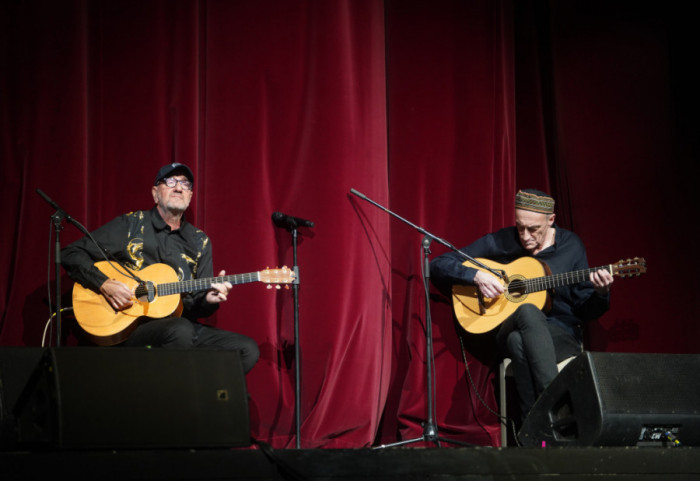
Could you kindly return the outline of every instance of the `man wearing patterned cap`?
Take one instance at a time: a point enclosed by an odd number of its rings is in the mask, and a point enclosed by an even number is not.
[[[118,217],[92,232],[92,237],[123,266],[136,273],[143,268],[159,263],[168,265],[176,272],[179,281],[213,278],[212,246],[206,234],[185,220],[185,213],[193,196],[194,178],[191,170],[185,164],[173,163],[161,167],[151,188],[154,205],[151,209],[132,212]],[[210,284],[209,288],[182,295],[182,314],[133,324],[123,331],[99,340],[101,345],[122,344],[134,347],[145,346],[179,348],[194,348],[201,347],[237,350],[241,353],[242,367],[247,374],[259,357],[258,343],[246,336],[205,325],[199,321],[213,314],[227,297],[232,285],[228,282]],[[95,266],[95,262],[104,260],[103,254],[90,238],[85,237],[67,246],[62,252],[62,265],[73,280],[102,296],[116,313],[129,308],[136,302],[134,292],[122,281],[108,276]],[[226,273],[220,270],[219,277]]]
[[[496,340],[501,355],[511,358],[523,420],[539,395],[558,374],[557,363],[581,352],[583,322],[599,318],[609,307],[609,293],[613,278],[608,271],[598,270],[591,274],[590,281],[556,288],[552,300],[551,309],[546,313],[532,304],[524,303],[497,328]],[[577,235],[555,225],[554,198],[533,188],[517,192],[515,202],[515,225],[486,235],[460,250],[473,258],[485,258],[505,265],[524,256],[532,256],[546,264],[553,274],[589,269],[584,245]],[[434,259],[430,266],[432,280],[440,289],[456,284],[475,286],[482,297],[494,299],[504,294],[503,280],[487,271],[474,268],[455,252],[449,252]]]

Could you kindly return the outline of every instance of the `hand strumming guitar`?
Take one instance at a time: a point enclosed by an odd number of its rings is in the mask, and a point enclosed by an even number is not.
[[[501,281],[495,276],[484,271],[478,270],[474,278],[474,283],[483,296],[489,298],[497,298],[505,292],[505,289]]]
[[[114,279],[107,279],[100,287],[101,292],[105,298],[115,310],[120,311],[132,306],[133,304],[134,297],[133,293],[129,287],[123,283]]]

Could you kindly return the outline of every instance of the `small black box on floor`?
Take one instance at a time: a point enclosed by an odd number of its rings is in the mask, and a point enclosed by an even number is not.
[[[235,351],[196,349],[156,349],[115,347],[103,348],[79,347],[47,349],[42,361],[18,402],[16,408],[20,446],[45,446],[85,449],[99,448],[204,447],[227,447],[246,446],[250,444],[247,391],[239,353]]]
[[[700,356],[685,354],[649,354],[585,352],[569,363],[544,391],[523,423],[518,435],[520,443],[525,446],[597,446],[687,445],[700,447],[700,385],[697,381],[700,370]]]

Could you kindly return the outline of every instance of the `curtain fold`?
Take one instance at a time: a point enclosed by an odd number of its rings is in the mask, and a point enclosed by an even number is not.
[[[484,233],[509,223],[513,208],[507,201],[512,195],[515,181],[514,141],[513,14],[511,2],[452,2],[438,9],[422,2],[398,2],[387,2],[389,79],[402,79],[389,93],[390,184],[393,208],[416,224],[460,247]],[[384,420],[384,436],[390,438],[395,428],[403,439],[419,438],[423,432],[422,423],[427,420],[426,325],[425,298],[420,246],[423,236],[396,221],[392,226],[392,264],[395,268],[393,305],[396,351],[402,353],[397,364],[389,403],[396,403],[398,421]],[[492,446],[496,441],[497,420],[489,410],[496,407],[489,379],[492,353],[483,350],[481,359],[474,358],[474,352],[466,352],[470,373],[484,402],[479,402],[468,380],[458,336],[462,334],[453,322],[450,299],[444,299],[431,305],[436,382],[433,390],[435,405],[434,417],[439,431],[463,442]],[[436,255],[445,252],[445,247],[434,242],[430,250]]]

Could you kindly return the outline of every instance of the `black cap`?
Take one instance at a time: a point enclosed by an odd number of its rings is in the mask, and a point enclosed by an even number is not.
[[[187,177],[190,182],[194,183],[193,174],[189,167],[183,164],[177,163],[172,163],[164,166],[159,170],[154,182],[154,185],[156,185],[162,180],[170,176],[174,172],[178,171]]]

